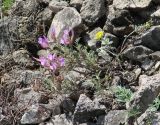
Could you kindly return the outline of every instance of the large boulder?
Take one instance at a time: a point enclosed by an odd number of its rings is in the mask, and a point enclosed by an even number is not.
[[[75,34],[76,35],[80,33],[81,33],[82,29],[82,19],[80,15],[75,8],[69,7],[66,8],[57,13],[54,17],[50,28],[48,33],[48,37],[50,41],[53,41],[51,34],[52,32],[52,30],[54,27],[56,31],[54,32],[56,32],[55,37],[58,39],[56,40],[60,40],[61,37],[63,32],[66,28],[70,28],[74,30]]]

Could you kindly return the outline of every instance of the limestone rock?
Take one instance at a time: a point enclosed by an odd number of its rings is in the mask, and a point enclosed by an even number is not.
[[[74,30],[75,34],[75,36],[80,33],[82,32],[82,20],[80,15],[75,8],[69,7],[66,8],[58,12],[54,17],[48,33],[48,37],[50,41],[53,41],[51,37],[52,28],[54,27],[56,31],[54,32],[56,32],[55,36],[58,40],[59,41],[61,37],[63,32],[66,28],[70,28]]]

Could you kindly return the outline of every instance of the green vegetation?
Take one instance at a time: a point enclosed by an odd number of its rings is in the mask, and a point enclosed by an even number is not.
[[[153,104],[151,104],[149,108],[151,112],[152,111],[157,111],[159,109],[160,105],[160,100],[158,96],[156,99],[155,97],[155,101],[154,99]]]
[[[14,2],[16,0],[2,0],[2,10],[5,11],[9,10]]]
[[[133,94],[131,90],[130,89],[126,89],[125,87],[118,86],[114,88],[113,91],[118,102],[129,102]]]

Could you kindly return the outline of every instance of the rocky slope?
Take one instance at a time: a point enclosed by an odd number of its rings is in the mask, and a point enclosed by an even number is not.
[[[0,28],[0,107],[0,125],[160,125],[160,115],[159,111],[160,101],[159,97],[160,89],[160,26],[160,0],[67,0],[15,0],[11,8],[6,12],[1,11]],[[54,82],[52,79],[52,74],[47,70],[40,66],[34,57],[45,55],[46,51],[39,46],[37,41],[38,36],[46,35],[51,43],[52,52],[61,54],[66,58],[67,62],[65,68],[60,72],[54,75]],[[62,34],[65,28],[70,28],[74,31],[73,44],[66,47],[67,48],[56,47],[55,43],[61,40]],[[53,39],[53,26],[55,29],[56,42]],[[96,35],[98,37],[105,37],[102,39],[95,39]],[[60,50],[63,50],[62,54]]]

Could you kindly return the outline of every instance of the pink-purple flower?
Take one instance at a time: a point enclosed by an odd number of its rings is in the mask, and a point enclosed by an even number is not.
[[[53,71],[54,72],[64,66],[65,66],[65,59],[62,57],[58,57],[57,55],[53,54],[48,54],[48,56],[44,57],[46,56],[42,56],[38,58],[40,59],[35,58],[36,60],[40,62],[40,64],[46,68],[47,68]]]
[[[49,43],[47,37],[43,36],[42,36],[38,38],[38,42],[41,46],[43,48],[48,48],[49,47]]]
[[[51,29],[51,38],[54,40],[56,40],[56,31],[54,26],[52,26]]]
[[[60,43],[64,45],[67,45],[72,44],[73,40],[74,34],[73,30],[69,28],[70,29],[65,29],[63,32],[62,39],[61,37]]]

